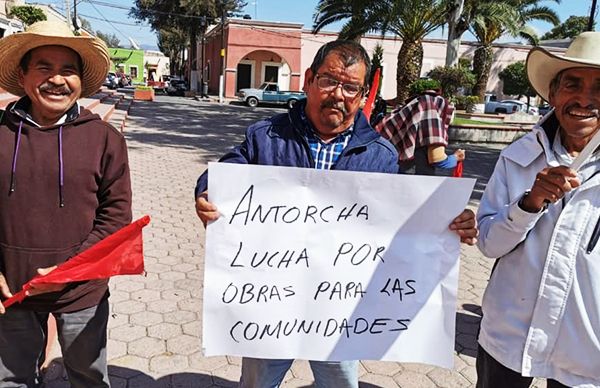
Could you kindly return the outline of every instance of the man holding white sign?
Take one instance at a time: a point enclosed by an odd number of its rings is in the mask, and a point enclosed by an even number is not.
[[[534,376],[548,378],[548,387],[600,387],[600,252],[597,244],[600,231],[600,155],[596,151],[600,134],[600,32],[584,32],[573,41],[564,57],[556,56],[541,48],[534,48],[527,58],[527,71],[530,82],[537,93],[555,108],[530,133],[505,149],[502,153],[482,199],[478,215],[481,232],[479,247],[487,257],[498,258],[483,299],[483,309],[477,361],[478,388],[529,387]]]
[[[367,81],[370,70],[370,61],[364,48],[353,41],[335,41],[326,44],[318,51],[310,68],[306,70],[304,88],[308,98],[296,104],[288,114],[281,114],[255,124],[248,128],[244,142],[222,158],[221,162],[309,168],[324,170],[330,169],[394,174],[398,172],[397,154],[392,145],[371,128],[363,114],[359,110],[361,100],[367,91]],[[240,387],[278,387],[293,360],[275,360],[243,358]],[[320,387],[358,388],[358,370],[356,361],[336,362],[311,362],[316,385]],[[218,219],[220,214],[216,207],[208,201],[208,177],[206,172],[199,178],[196,190],[196,212],[204,224]],[[473,212],[465,210],[459,217],[455,218],[450,228],[456,231],[463,242],[474,244],[477,234]],[[305,217],[316,214],[307,206]],[[357,208],[356,217],[366,216]],[[301,252],[296,260],[301,262],[303,257]],[[323,222],[328,220],[325,214]]]

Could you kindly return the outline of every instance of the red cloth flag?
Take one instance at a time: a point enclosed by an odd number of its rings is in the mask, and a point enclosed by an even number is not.
[[[463,161],[458,161],[456,166],[453,171],[453,177],[462,177],[463,173]]]
[[[21,291],[1,303],[6,308],[17,302],[22,302],[26,296],[26,292],[35,284],[56,284],[107,278],[117,275],[136,274],[141,274],[144,270],[142,228],[149,224],[150,216],[145,216],[98,242],[88,249],[73,257],[62,264],[45,276],[38,275],[24,285]]]
[[[380,76],[380,72],[381,68],[377,68],[373,80],[370,90],[369,95],[365,104],[363,111],[368,121],[370,120],[370,116],[374,105],[375,100],[379,87]]]

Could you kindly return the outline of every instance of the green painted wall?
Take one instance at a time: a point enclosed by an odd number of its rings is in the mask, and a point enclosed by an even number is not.
[[[134,83],[144,83],[144,54],[143,50],[116,48],[109,48],[109,54],[111,58],[111,71],[116,71],[118,65],[124,65],[125,69],[124,68],[125,73],[130,75]],[[133,76],[137,74],[137,77]]]

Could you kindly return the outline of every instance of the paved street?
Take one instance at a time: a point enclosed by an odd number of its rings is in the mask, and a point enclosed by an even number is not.
[[[129,146],[134,195],[134,218],[149,214],[153,220],[145,230],[146,275],[113,278],[111,282],[111,310],[108,351],[112,387],[176,387],[181,388],[204,387],[235,387],[240,374],[240,359],[232,357],[204,358],[201,353],[201,317],[203,282],[204,229],[196,217],[193,206],[193,190],[196,179],[208,162],[216,159],[232,146],[241,140],[245,127],[258,119],[284,110],[273,108],[250,109],[244,106],[223,106],[186,99],[161,97],[153,103],[137,102],[133,105],[125,130]],[[455,366],[452,371],[423,365],[367,361],[361,363],[361,388],[384,388],[473,387],[475,380],[474,359],[482,293],[487,282],[492,261],[483,258],[475,247],[464,247],[461,254],[462,262],[458,305]],[[499,153],[499,147],[464,145],[467,151],[465,175],[479,179],[470,205],[475,207]],[[312,385],[312,376],[306,362],[296,362],[286,377],[284,387],[307,387]],[[68,387],[59,362],[54,362],[47,373],[47,388]]]

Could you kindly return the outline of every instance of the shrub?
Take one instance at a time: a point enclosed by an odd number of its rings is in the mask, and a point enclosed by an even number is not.
[[[451,67],[439,66],[428,72],[428,77],[438,81],[441,86],[444,96],[449,97],[458,94],[459,89],[463,88],[463,94],[467,94],[470,93],[472,88],[476,81],[476,77],[468,68],[460,66],[458,67]]]
[[[478,96],[454,96],[450,98],[451,102],[455,105],[456,109],[464,110],[468,112],[473,112],[475,105],[479,103],[479,99]]]
[[[438,81],[431,79],[420,79],[415,81],[410,85],[409,90],[411,96],[419,95],[428,90],[436,90],[440,88],[440,84]]]

